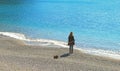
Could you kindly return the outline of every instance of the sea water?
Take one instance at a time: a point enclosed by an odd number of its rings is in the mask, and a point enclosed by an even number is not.
[[[120,8],[119,10],[120,5],[120,1],[118,0],[0,0],[0,30],[1,34],[8,35],[12,35],[12,37],[16,37],[16,35],[18,39],[20,37],[17,35],[12,33],[20,33],[25,35],[24,39],[28,41],[28,37],[30,39],[35,39],[32,42],[36,39],[40,39],[37,41],[45,41],[44,44],[49,40],[50,43],[53,44],[62,45],[64,41],[67,45],[68,36],[71,31],[75,34],[74,35],[76,44],[76,47],[79,48],[86,50],[91,53],[98,54],[100,54],[99,51],[102,52],[114,54],[115,54],[119,55],[115,57],[118,57],[120,54]],[[40,44],[41,46],[41,43],[37,42],[38,46]],[[58,42],[57,43],[54,41],[61,41],[60,43]]]

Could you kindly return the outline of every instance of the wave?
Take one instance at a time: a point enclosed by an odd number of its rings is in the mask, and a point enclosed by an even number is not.
[[[101,56],[108,57],[116,59],[120,59],[120,51],[107,50],[100,49],[90,48],[85,48],[81,50],[85,53],[86,53],[94,55]]]
[[[6,32],[0,32],[0,35],[6,36],[20,40],[22,40],[26,42],[26,44],[36,46],[34,45],[40,46],[38,45],[43,46],[53,46],[51,47],[55,46],[56,48],[56,46],[61,47],[68,48],[67,43],[65,42],[53,40],[43,39],[34,39],[26,38],[26,36],[25,35],[20,33]],[[110,50],[112,51],[108,50],[106,50],[91,48],[79,48],[75,46],[75,49],[82,51],[84,53],[86,53],[94,55],[101,56],[110,57],[116,59],[120,59],[120,51],[114,51]]]
[[[29,45],[35,45],[48,46],[55,46],[68,47],[66,42],[58,41],[45,39],[34,39],[26,38],[26,36],[25,35],[20,33],[6,32],[0,32],[0,34],[6,36],[20,40],[26,41],[25,42]]]
[[[0,32],[0,35],[6,36],[14,38],[21,40],[26,40],[26,38],[24,34],[17,33],[7,32]]]

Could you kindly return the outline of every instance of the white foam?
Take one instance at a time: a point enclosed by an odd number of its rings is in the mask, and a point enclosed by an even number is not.
[[[38,46],[40,42],[40,45],[45,45],[43,46],[50,45],[55,45],[63,47],[68,47],[67,44],[67,43],[60,41],[51,40],[43,39],[30,39],[26,38],[24,34],[17,33],[9,32],[0,32],[1,35],[3,35],[14,38],[19,40],[23,40],[29,43],[32,42],[30,43],[34,42],[33,43],[39,43],[37,44]],[[35,44],[33,44],[33,45],[34,45]]]
[[[30,42],[37,42],[37,43],[40,43],[40,45],[57,45],[57,46],[61,46],[61,47],[69,47],[67,46],[67,43],[61,41],[55,41],[55,40],[47,40],[47,39],[27,39],[26,41],[30,41]],[[39,45],[39,44],[38,45]]]
[[[120,51],[115,51],[109,50],[105,50],[92,48],[79,48],[75,47],[75,49],[82,51],[83,53],[87,53],[88,54],[100,56],[109,57],[111,58],[120,60]]]
[[[116,59],[120,59],[120,52],[119,51],[117,52],[118,51],[106,50],[99,49],[89,48],[85,48],[87,49],[82,49],[83,52],[94,55],[101,56],[108,57]]]
[[[26,40],[26,37],[22,34],[18,33],[6,32],[0,32],[1,35],[3,35],[14,38],[21,40]]]

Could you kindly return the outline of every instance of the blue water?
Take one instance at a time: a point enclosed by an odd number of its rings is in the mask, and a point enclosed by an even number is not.
[[[118,50],[120,51],[120,8],[120,1],[118,0],[1,0],[0,3],[0,31],[5,32],[13,32],[22,33],[26,35],[27,37],[32,38],[42,38],[47,39],[58,40],[67,42],[67,40],[68,36],[71,31],[74,32],[75,40],[76,40],[76,44],[78,47],[87,48],[96,48],[108,50]]]

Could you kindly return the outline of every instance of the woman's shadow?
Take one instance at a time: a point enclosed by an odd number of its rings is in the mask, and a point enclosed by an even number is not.
[[[70,56],[70,53],[66,53],[60,56],[61,58]]]

